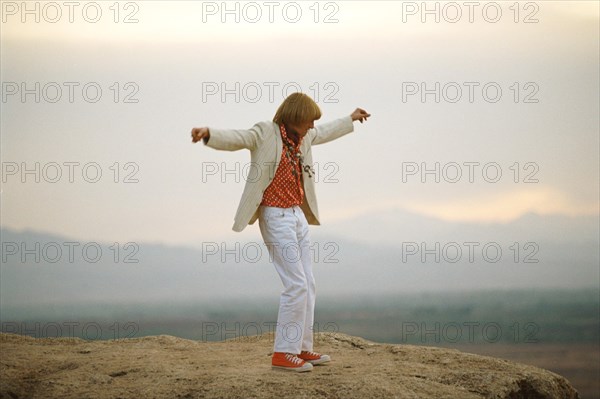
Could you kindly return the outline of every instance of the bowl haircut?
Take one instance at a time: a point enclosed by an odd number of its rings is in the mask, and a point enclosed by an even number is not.
[[[291,124],[296,126],[306,122],[317,120],[321,118],[321,110],[314,100],[304,93],[297,92],[289,95],[282,103],[279,107],[273,119],[273,122],[286,125]]]

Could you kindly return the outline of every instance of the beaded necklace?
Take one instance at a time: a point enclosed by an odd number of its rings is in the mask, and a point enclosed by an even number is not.
[[[304,165],[304,157],[300,150],[296,148],[288,137],[287,132],[284,125],[282,123],[280,126],[280,130],[284,139],[283,140],[287,159],[289,160],[292,166],[292,172],[295,177],[298,177],[297,169],[305,171],[310,179],[315,172],[312,165]]]

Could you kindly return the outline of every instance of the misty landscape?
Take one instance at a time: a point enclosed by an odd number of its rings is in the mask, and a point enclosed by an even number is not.
[[[318,287],[315,332],[341,332],[379,342],[457,348],[463,351],[510,359],[549,369],[567,377],[585,397],[598,397],[598,346],[600,335],[597,247],[594,242],[594,219],[543,218],[530,215],[512,224],[483,227],[461,227],[460,235],[448,225],[422,220],[422,231],[414,231],[396,246],[391,241],[359,244],[343,238],[322,238],[314,233],[315,252],[313,256]],[[238,243],[205,243],[202,248],[178,247],[141,243],[106,243],[84,242],[61,236],[2,229],[1,312],[2,331],[39,337],[75,337],[106,340],[166,334],[201,341],[217,341],[272,332],[277,315],[279,282],[266,254],[259,258],[259,241]],[[412,247],[413,243],[432,243],[469,242],[469,236],[496,243],[508,253],[495,263],[480,254],[450,262],[450,252],[440,252],[437,263],[434,250],[423,259]],[[537,243],[538,249],[528,260],[515,258],[508,236],[516,241]],[[563,232],[576,237],[588,237],[588,240],[570,240]]]

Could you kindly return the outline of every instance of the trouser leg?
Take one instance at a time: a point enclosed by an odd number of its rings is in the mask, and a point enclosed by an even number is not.
[[[279,275],[283,285],[280,301],[274,347],[274,352],[286,352],[298,354],[302,350],[312,350],[312,326],[314,318],[314,308],[315,288],[310,259],[310,241],[308,235],[308,226],[306,220],[299,207],[287,208],[261,207],[259,222],[261,233],[269,251],[270,257]]]
[[[302,350],[309,351],[313,351],[313,335],[314,313],[316,294],[316,288],[315,279],[313,273],[311,253],[311,246],[308,223],[301,209],[298,207],[299,215],[298,213],[299,222],[297,232],[297,237],[300,250],[300,258],[306,279],[307,285],[307,294],[305,320],[303,331]]]

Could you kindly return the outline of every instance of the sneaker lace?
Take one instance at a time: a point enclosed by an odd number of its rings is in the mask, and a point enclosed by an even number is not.
[[[299,364],[303,361],[295,355],[290,353],[286,353],[286,356],[285,356],[287,360],[295,364]]]
[[[319,357],[321,356],[317,353],[310,351],[304,351],[308,356],[315,357]]]

